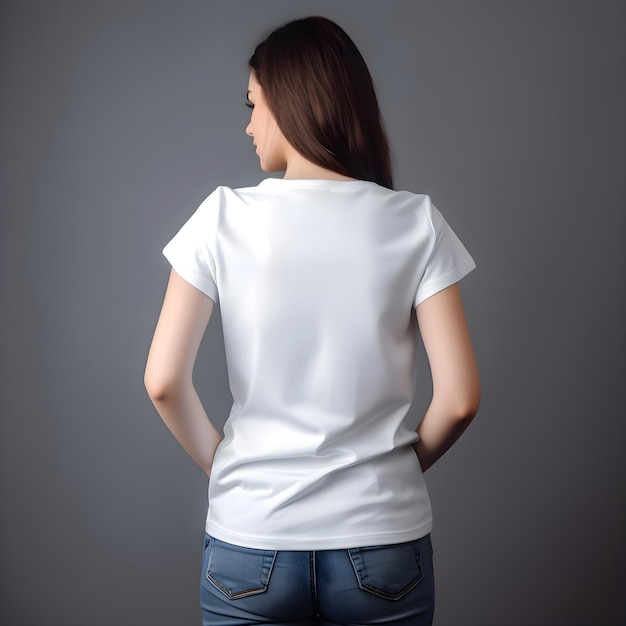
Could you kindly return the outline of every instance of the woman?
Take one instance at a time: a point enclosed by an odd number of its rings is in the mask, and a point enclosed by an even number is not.
[[[245,189],[216,188],[163,250],[173,267],[147,363],[145,380],[148,393],[169,429],[210,479],[201,590],[204,625],[285,624],[431,624],[434,604],[430,504],[422,475],[459,437],[477,411],[480,391],[477,369],[457,282],[476,265],[427,195],[393,191],[388,147],[371,78],[361,55],[345,32],[328,19],[313,17],[285,24],[259,45],[251,59],[247,104],[253,109],[248,129],[264,171],[285,174]],[[234,402],[222,437],[210,422],[192,385],[192,370],[201,339],[217,301],[221,310],[230,386]],[[413,398],[418,325],[434,379],[432,401],[416,433],[403,422]]]

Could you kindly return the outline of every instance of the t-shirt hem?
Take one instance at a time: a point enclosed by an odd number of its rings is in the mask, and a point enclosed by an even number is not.
[[[271,550],[311,551],[316,550],[332,550],[403,543],[419,539],[430,533],[432,529],[432,519],[425,523],[409,530],[382,533],[336,537],[310,537],[294,537],[286,538],[251,536],[234,533],[207,521],[205,529],[208,534],[218,540],[238,546],[256,549]]]
[[[476,268],[476,264],[473,260],[459,266],[452,271],[420,287],[413,302],[414,307],[416,307],[434,294],[458,282]]]
[[[173,269],[187,282],[200,291],[216,303],[217,303],[219,299],[217,290],[214,284],[209,281],[204,277],[199,275],[193,270],[181,264],[179,260],[174,257],[166,247],[163,251],[163,254],[169,262]]]

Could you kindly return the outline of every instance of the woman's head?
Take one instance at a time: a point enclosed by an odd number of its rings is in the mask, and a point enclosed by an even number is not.
[[[258,45],[249,62],[252,73],[251,81],[257,81],[262,90],[264,102],[287,142],[304,157],[317,165],[349,177],[373,181],[392,189],[392,178],[388,144],[370,74],[362,57],[353,42],[343,30],[330,20],[320,17],[310,17],[291,22],[277,29]]]

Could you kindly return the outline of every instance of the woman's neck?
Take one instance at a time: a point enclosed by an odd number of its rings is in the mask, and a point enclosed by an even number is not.
[[[291,155],[287,161],[287,165],[284,176],[285,179],[311,179],[334,180],[339,180],[354,181],[356,179],[322,167],[313,163],[298,153]]]

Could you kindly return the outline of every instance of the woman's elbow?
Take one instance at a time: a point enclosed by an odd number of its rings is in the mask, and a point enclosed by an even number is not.
[[[144,373],[144,384],[149,397],[155,403],[166,401],[174,395],[181,384],[180,379],[165,375],[163,372],[157,371],[148,365]]]
[[[458,422],[468,424],[474,419],[478,412],[479,406],[479,400],[474,402],[469,402],[461,407],[461,409],[456,414],[455,418]]]
[[[478,412],[480,404],[480,388],[478,385],[477,387],[466,393],[463,398],[459,399],[455,407],[454,414],[455,420],[461,423],[469,424],[474,418]]]
[[[148,395],[153,402],[156,401],[162,400],[166,393],[166,388],[159,379],[153,377],[147,370],[144,374],[144,385]]]
[[[464,390],[461,394],[458,389],[453,392],[449,391],[436,394],[433,398],[433,402],[441,407],[442,411],[449,416],[450,420],[460,425],[468,425],[474,418],[478,412],[480,401],[480,387],[477,385]]]
[[[478,412],[481,398],[481,381],[477,366],[467,368],[465,377],[458,382],[456,406],[457,408],[457,417],[458,421],[467,424],[472,421]]]

